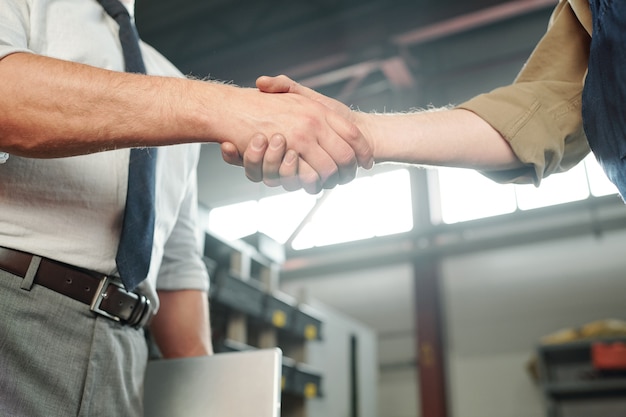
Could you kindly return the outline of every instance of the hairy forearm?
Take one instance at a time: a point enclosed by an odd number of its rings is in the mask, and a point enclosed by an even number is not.
[[[167,145],[184,142],[217,140],[217,133],[211,131],[212,122],[209,112],[202,112],[224,93],[216,89],[230,87],[183,79],[148,76],[109,71],[85,65],[24,53],[15,53],[0,60],[0,130],[0,150],[18,155],[43,158],[69,156],[126,147]],[[216,92],[200,96],[206,88],[214,88]]]
[[[480,170],[500,170],[516,168],[522,165],[513,152],[505,139],[485,121],[473,113],[466,110],[456,109],[443,109],[441,110],[391,114],[377,114],[355,113],[357,125],[362,128],[374,151],[374,157],[377,162],[397,162],[438,166],[447,166],[469,168]]]
[[[150,329],[162,354],[166,358],[201,356],[213,354],[213,350],[211,342],[208,303],[208,298],[206,292],[194,290],[182,290],[178,291],[158,291],[160,303],[159,311],[150,324]]]

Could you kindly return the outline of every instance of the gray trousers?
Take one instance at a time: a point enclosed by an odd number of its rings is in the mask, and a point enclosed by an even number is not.
[[[147,349],[143,331],[121,325],[103,317],[95,317],[86,305],[40,286],[30,284],[34,270],[32,266],[28,276],[24,279],[0,270],[0,416],[23,417],[45,417],[98,416],[143,417],[143,380],[147,358]]]

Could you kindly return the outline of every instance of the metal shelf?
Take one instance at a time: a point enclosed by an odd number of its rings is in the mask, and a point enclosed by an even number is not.
[[[586,397],[593,398],[606,396],[610,397],[619,395],[626,396],[626,377],[622,378],[597,380],[581,382],[565,382],[545,384],[543,388],[546,395],[550,396],[557,399],[578,398]]]
[[[563,417],[576,416],[582,407],[593,407],[594,413],[602,413],[605,407],[607,413],[615,407],[616,402],[622,404],[626,411],[626,371],[606,371],[595,369],[593,365],[591,350],[594,343],[599,342],[604,343],[625,342],[626,338],[611,338],[599,338],[552,345],[542,345],[537,348],[539,363],[540,382],[546,402],[548,417]]]

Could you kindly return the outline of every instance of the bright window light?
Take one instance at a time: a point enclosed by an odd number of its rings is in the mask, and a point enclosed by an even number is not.
[[[302,249],[364,239],[409,231],[413,228],[413,221],[410,176],[407,169],[399,169],[357,179],[348,184],[337,187],[315,208],[320,195],[312,196],[303,191],[298,191],[217,208],[210,211],[208,218],[208,230],[229,240],[235,240],[259,231],[281,243],[286,243],[312,209],[316,210],[293,241],[293,249]],[[453,168],[440,168],[436,170],[438,180],[442,221],[448,224],[511,213],[518,209],[526,210],[585,199],[592,195],[597,196],[617,194],[616,187],[607,179],[594,157],[590,155],[581,163],[567,172],[553,175],[543,180],[541,186],[527,185],[499,184],[472,170]]]
[[[258,201],[249,201],[220,207],[210,210],[208,218],[208,230],[228,240],[236,240],[255,233],[259,231],[280,243],[285,243],[315,204],[318,196],[310,195],[303,191],[298,191],[265,198]]]
[[[618,194],[617,188],[608,178],[604,173],[600,165],[592,153],[585,158],[584,163],[587,173],[591,194],[595,196],[601,196]]]
[[[357,179],[346,185],[336,187],[320,205],[309,223],[303,226],[293,243],[294,248],[301,249],[409,231],[412,227],[412,217],[410,177],[406,168]],[[260,231],[280,243],[286,242],[314,207],[320,196],[312,196],[303,191],[298,191],[265,198],[258,201],[251,201],[215,208],[208,213],[208,230],[231,241]]]
[[[510,184],[505,185],[496,183],[474,170],[455,168],[437,168],[441,206],[441,218],[444,223],[450,224],[514,212],[517,207],[514,187]]]
[[[363,239],[408,231],[412,229],[413,225],[411,198],[410,176],[406,168],[392,171],[358,179],[348,184],[336,187],[317,210],[310,221],[301,231],[293,242],[293,249],[301,249]]]
[[[287,241],[306,216],[314,206],[319,196],[311,195],[302,190],[300,191],[287,193],[275,196],[264,198],[259,201],[259,218],[258,223],[260,232],[283,244]]]
[[[510,213],[518,209],[527,210],[586,199],[591,195],[598,196],[617,194],[617,189],[606,177],[594,156],[590,154],[580,163],[566,172],[552,175],[542,180],[540,187],[536,187],[532,184],[518,185],[500,185],[488,179],[475,171],[455,168],[437,168],[441,207],[441,216],[444,223],[453,223],[488,217],[500,214]]]
[[[538,188],[533,185],[516,185],[516,192],[518,200],[518,207],[522,210],[526,210],[549,206],[586,199],[589,195],[589,191],[584,164],[580,163],[566,172],[552,175],[542,180],[541,184]]]
[[[228,240],[235,240],[254,233],[258,230],[258,201],[247,201],[245,202],[219,207],[211,210],[208,217],[208,229],[212,232]]]

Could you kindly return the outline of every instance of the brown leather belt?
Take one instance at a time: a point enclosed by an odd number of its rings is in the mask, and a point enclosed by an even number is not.
[[[34,283],[88,305],[93,312],[124,324],[136,327],[142,327],[148,323],[152,315],[152,310],[149,300],[143,295],[133,292],[126,291],[121,283],[110,277],[90,271],[84,270],[42,257],[39,266],[35,274]],[[6,248],[0,246],[0,269],[24,278],[31,263],[33,255],[28,253]]]

